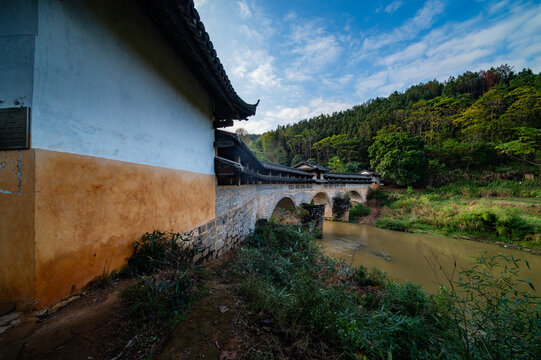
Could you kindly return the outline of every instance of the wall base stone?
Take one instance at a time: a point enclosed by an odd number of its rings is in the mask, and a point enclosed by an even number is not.
[[[241,205],[224,213],[205,224],[199,226],[182,234],[183,240],[179,240],[179,245],[186,249],[195,249],[195,254],[192,258],[192,262],[197,263],[203,263],[214,259],[221,256],[230,250],[240,245],[254,230],[256,221],[255,217],[256,211],[254,198]]]

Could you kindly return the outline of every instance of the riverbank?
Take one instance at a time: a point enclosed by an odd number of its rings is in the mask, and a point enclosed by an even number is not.
[[[115,279],[105,279],[56,312],[44,313],[32,323],[25,336],[20,335],[21,328],[11,329],[0,337],[0,350],[11,349],[11,358],[176,359],[317,359],[498,358],[533,359],[541,356],[541,345],[536,341],[541,330],[538,315],[539,299],[517,287],[516,269],[517,261],[504,256],[478,258],[478,270],[460,273],[465,285],[461,289],[470,301],[464,304],[453,290],[442,290],[436,295],[429,295],[415,284],[394,282],[378,271],[369,271],[364,267],[354,267],[324,256],[311,234],[302,226],[284,226],[271,223],[257,228],[253,235],[242,247],[216,262],[203,266],[187,265],[174,236],[157,232],[148,235],[140,245],[138,254],[132,258],[123,274]],[[485,310],[478,307],[484,295],[498,300]],[[495,279],[483,273],[487,266],[501,275]],[[463,316],[475,309],[475,316]]]
[[[429,233],[484,242],[491,242],[506,247],[516,247],[537,254],[541,254],[541,183],[532,181],[520,182],[506,181],[498,181],[485,184],[476,184],[466,183],[450,185],[436,189],[427,189],[417,190],[409,189],[377,190],[372,193],[369,201],[377,207],[381,214],[373,224],[378,227],[391,230],[418,233]]]

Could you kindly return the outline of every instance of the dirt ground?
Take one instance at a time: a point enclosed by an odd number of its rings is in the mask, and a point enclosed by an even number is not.
[[[375,199],[373,199],[368,201],[367,200],[366,204],[370,209],[370,214],[366,216],[359,219],[359,223],[361,224],[370,225],[374,225],[374,224],[381,216],[382,212],[381,208],[378,207]]]
[[[103,359],[110,358],[124,346],[126,321],[121,315],[121,305],[118,292],[129,282],[125,281],[116,281],[82,293],[78,298],[50,315],[40,317],[33,313],[25,313],[19,326],[10,329],[0,336],[0,360],[23,359]]]
[[[138,340],[136,330],[130,328],[129,323],[122,311],[121,290],[135,280],[112,280],[86,291],[73,301],[51,314],[40,317],[33,313],[25,313],[21,318],[21,324],[10,329],[0,336],[0,360],[97,359],[146,359],[145,349],[138,351],[130,350]],[[258,358],[257,353],[266,346],[265,337],[271,329],[267,326],[260,326],[254,315],[247,309],[243,300],[234,294],[234,281],[223,262],[232,256],[209,265],[205,270],[208,273],[204,284],[208,293],[194,305],[189,315],[174,330],[163,333],[163,339],[152,339],[162,349],[156,359],[216,359],[225,360]]]

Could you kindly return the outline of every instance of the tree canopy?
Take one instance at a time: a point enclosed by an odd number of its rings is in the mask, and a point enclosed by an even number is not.
[[[470,71],[442,82],[435,80],[412,86],[403,92],[395,92],[384,98],[378,97],[344,111],[303,120],[295,124],[283,126],[260,135],[247,135],[250,147],[261,159],[287,165],[304,160],[312,160],[332,168],[336,171],[357,171],[370,166],[398,184],[411,185],[420,181],[426,184],[440,184],[468,174],[491,172],[539,173],[541,158],[541,74],[535,74],[529,68],[516,73],[507,64],[475,73]],[[399,150],[412,148],[405,154]]]

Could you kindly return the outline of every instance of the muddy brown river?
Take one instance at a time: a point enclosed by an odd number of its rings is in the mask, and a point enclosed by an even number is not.
[[[323,237],[319,242],[328,256],[345,261],[355,266],[363,265],[369,268],[374,267],[386,272],[393,279],[401,281],[408,280],[418,284],[430,293],[435,293],[440,285],[444,283],[444,278],[439,274],[439,280],[431,269],[427,256],[432,263],[435,255],[446,269],[452,271],[455,260],[458,269],[471,268],[472,257],[482,253],[479,251],[486,251],[487,255],[503,254],[512,255],[516,258],[528,261],[531,269],[527,269],[522,261],[520,276],[523,280],[529,277],[539,295],[541,287],[541,256],[531,254],[518,250],[503,248],[499,246],[490,244],[431,235],[405,233],[381,229],[372,226],[339,222],[325,221],[323,231]]]

